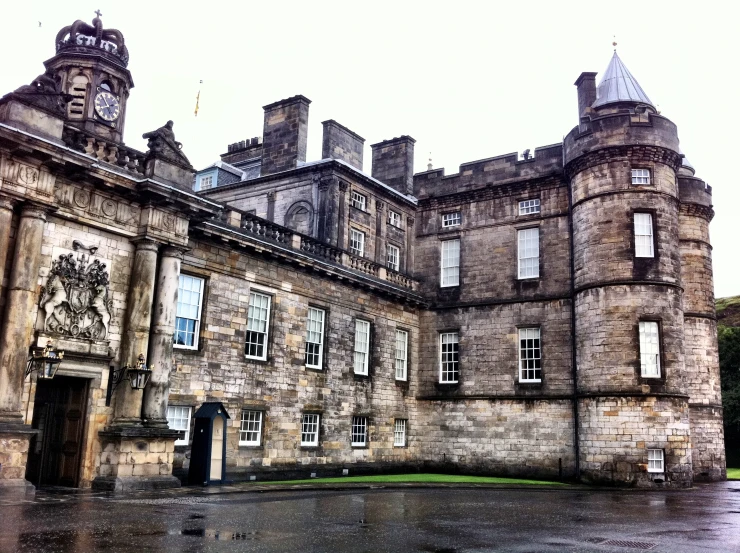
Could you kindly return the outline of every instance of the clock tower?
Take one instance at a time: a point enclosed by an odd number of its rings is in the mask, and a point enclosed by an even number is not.
[[[129,56],[122,33],[114,29],[103,29],[100,10],[90,25],[79,20],[61,29],[56,37],[56,55],[44,63],[48,71],[53,72],[61,83],[62,91],[74,97],[66,106],[66,118],[68,123],[77,127],[82,131],[115,143],[122,143],[126,111],[126,104],[130,89],[134,87],[131,75],[127,68]]]

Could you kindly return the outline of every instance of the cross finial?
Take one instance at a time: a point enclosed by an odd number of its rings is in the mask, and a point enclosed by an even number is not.
[[[103,16],[102,15],[102,14],[98,8],[94,13],[99,17]]]
[[[614,48],[614,52],[616,52],[617,43],[616,40],[616,35],[614,35],[613,38],[613,42],[612,44]]]

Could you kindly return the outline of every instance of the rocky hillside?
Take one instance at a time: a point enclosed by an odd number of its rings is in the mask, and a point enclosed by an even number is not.
[[[716,299],[716,311],[719,325],[729,327],[740,327],[740,296],[733,296],[735,297],[720,298]]]

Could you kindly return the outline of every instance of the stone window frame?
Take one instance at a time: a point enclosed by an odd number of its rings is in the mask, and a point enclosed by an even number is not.
[[[246,353],[246,340],[247,336],[250,331],[246,328],[243,342],[244,346],[244,362],[268,363],[271,361],[272,345],[271,339],[273,332],[274,309],[273,308],[276,295],[274,291],[268,290],[250,285],[247,292],[250,297],[252,293],[256,293],[269,297],[269,304],[267,322],[265,336],[264,353],[264,357],[248,356]],[[249,301],[247,307],[247,322],[245,326],[248,325],[248,319]]]
[[[365,254],[366,233],[365,232],[354,227],[350,225],[349,236],[349,250],[350,254],[357,257],[364,258]],[[362,237],[362,241],[358,242],[362,247],[358,249],[353,246],[353,232],[357,234]]]
[[[352,415],[350,427],[350,446],[354,449],[365,449],[369,447],[370,423],[371,419],[369,415],[360,413]],[[359,422],[364,419],[364,442],[354,442],[355,436],[360,434],[355,432],[355,428],[361,426],[354,423]]]
[[[394,418],[393,429],[393,448],[408,448],[408,418],[402,418],[398,417]],[[397,443],[398,430],[397,423],[403,421],[403,443]]]
[[[321,372],[327,370],[327,361],[325,353],[327,350],[327,342],[329,335],[328,331],[330,310],[327,306],[315,304],[316,303],[309,303],[308,306],[306,322],[308,322],[308,310],[313,309],[323,311],[324,315],[322,334],[322,338],[320,354],[320,364],[317,366],[309,366],[305,361],[305,353],[304,356],[304,368],[307,370]],[[308,343],[306,339],[306,344]]]
[[[536,280],[542,277],[541,265],[542,259],[541,239],[542,235],[539,224],[534,226],[514,227],[516,231],[517,268],[517,280]],[[534,230],[537,230],[537,275],[522,276],[522,267],[521,265],[522,259],[533,259],[534,256],[522,258],[521,233]]]
[[[174,343],[174,338],[177,333],[177,319],[182,318],[177,316],[177,304],[175,314],[175,334],[173,334],[173,348],[179,351],[201,351],[201,336],[202,322],[204,318],[208,279],[203,276],[195,274],[191,274],[186,271],[181,271],[178,280],[178,296],[180,288],[180,277],[188,277],[198,279],[202,281],[202,286],[200,294],[199,311],[194,332],[194,345],[190,346]]]
[[[409,350],[411,333],[409,329],[400,327],[396,327],[394,331],[394,366],[393,364],[394,380],[398,383],[405,383],[409,382]],[[406,334],[405,349],[405,360],[404,377],[399,379],[398,372],[397,362],[399,359],[397,356],[398,351],[397,347],[398,339],[398,332],[402,332]]]
[[[368,212],[367,205],[368,207],[368,195],[364,194],[353,188],[350,193],[350,206],[363,212]]]
[[[648,260],[658,259],[658,239],[656,210],[652,209],[645,209],[639,208],[630,211],[632,223],[631,226],[632,234],[631,238],[632,254],[633,259]],[[639,214],[649,215],[651,224],[652,240],[652,255],[638,255],[637,248],[636,217]]]
[[[401,255],[401,251],[400,247],[394,244],[388,243],[386,245],[386,267],[394,271],[399,272],[401,265],[400,261]],[[391,252],[395,250],[395,263],[392,263],[392,259]]]
[[[238,447],[243,448],[264,448],[266,421],[266,408],[261,406],[249,405],[244,405],[240,410],[239,424],[237,434]],[[242,441],[241,436],[242,432],[243,414],[248,413],[260,413],[260,426],[257,441]]]
[[[299,444],[302,449],[315,449],[320,447],[322,431],[321,431],[323,415],[320,411],[312,410],[305,410],[301,413],[300,430],[300,435]],[[304,442],[303,438],[304,434],[304,419],[307,417],[316,417],[316,422],[315,441],[311,442]]]
[[[665,452],[663,448],[647,448],[647,472],[649,473],[656,474],[665,473]],[[651,468],[651,461],[657,461],[660,460],[660,468]],[[651,459],[651,452],[660,452],[659,459]]]
[[[167,406],[167,417],[169,429],[181,430],[185,430],[185,435],[183,439],[176,439],[174,445],[177,446],[188,446],[190,441],[192,422],[193,424],[193,405],[188,405],[174,403]],[[174,409],[188,409],[187,422],[186,428],[176,428],[170,425],[170,421],[169,412],[171,408]],[[172,417],[181,420],[183,417]]]
[[[638,378],[638,382],[649,384],[664,384],[666,376],[665,354],[663,328],[662,319],[658,317],[650,315],[644,315],[639,317],[638,322],[635,326],[637,349],[637,356],[636,373]],[[658,336],[658,350],[659,376],[644,376],[642,369],[642,358],[640,336],[640,324],[645,322],[657,324]]]
[[[444,386],[456,386],[460,384],[461,364],[461,350],[460,346],[461,340],[461,333],[458,327],[454,329],[447,329],[438,331],[438,346],[437,350],[438,368],[438,372],[437,383]],[[453,334],[457,335],[457,355],[456,368],[457,378],[454,380],[443,380],[443,357],[442,344],[443,336]]]
[[[352,345],[352,371],[354,376],[360,378],[369,378],[371,375],[373,342],[374,326],[372,320],[361,317],[355,317],[353,320],[353,327],[354,329]],[[355,354],[359,352],[355,349],[357,346],[357,322],[367,323],[368,327],[368,337],[366,347],[364,367],[364,372],[357,372],[356,365]]]
[[[542,385],[544,378],[544,367],[543,326],[540,324],[524,324],[515,326],[517,330],[516,337],[517,359],[516,383],[527,386],[536,385]],[[539,357],[540,365],[539,369],[540,377],[537,379],[522,379],[522,365],[521,330],[538,329],[539,343]]]
[[[541,215],[541,200],[538,196],[537,198],[531,197],[518,200],[518,216],[522,216]],[[536,202],[536,204],[526,205],[522,205],[530,202]],[[525,212],[521,211],[525,208]],[[528,210],[533,209],[532,212]]]
[[[439,257],[440,271],[440,288],[453,288],[460,287],[462,267],[462,240],[460,235],[446,237],[440,239],[440,253]],[[457,272],[457,281],[453,283],[449,283],[445,284],[445,277],[444,270],[455,267],[451,265],[447,267],[444,266],[444,251],[445,243],[456,242],[458,243]]]
[[[631,184],[634,186],[654,186],[653,176],[653,172],[651,168],[647,167],[631,167],[630,170]],[[643,174],[635,174],[641,171],[647,172],[647,175]],[[646,179],[648,182],[640,182],[641,179]]]
[[[201,300],[200,321],[200,326],[198,334],[198,348],[189,348],[178,346],[173,343],[173,351],[177,354],[200,356],[204,356],[208,341],[203,335],[206,326],[204,323],[208,310],[210,291],[210,282],[211,273],[206,272],[199,268],[188,266],[182,266],[180,274],[199,278],[204,281],[204,286]]]

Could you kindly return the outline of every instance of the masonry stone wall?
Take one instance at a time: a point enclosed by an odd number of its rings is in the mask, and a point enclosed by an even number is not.
[[[419,331],[417,311],[343,284],[307,273],[295,267],[283,266],[261,257],[201,241],[194,241],[183,262],[182,272],[207,278],[200,351],[192,352],[176,348],[176,370],[171,379],[170,404],[196,407],[205,401],[222,401],[232,417],[227,431],[227,465],[230,477],[239,478],[276,471],[302,473],[366,468],[372,463],[394,464],[408,461],[415,456],[415,442],[409,440],[409,447],[393,447],[393,422],[395,418],[409,419],[409,436],[413,431],[415,381],[418,364],[417,348]],[[258,290],[273,297],[267,363],[245,359],[244,348],[250,290]],[[325,366],[321,371],[307,369],[304,362],[307,311],[310,305],[327,311],[324,352]],[[353,371],[354,330],[357,317],[369,321],[372,329],[369,377],[356,376]],[[264,410],[263,442],[259,447],[239,446],[240,411],[245,408]],[[409,332],[409,382],[396,382],[394,369],[396,327]],[[300,421],[302,412],[319,412],[321,416],[320,445],[316,448],[300,447]],[[369,444],[367,448],[350,447],[350,427],[353,414],[369,417]]]
[[[720,405],[690,405],[689,410],[689,416],[691,428],[692,466],[695,481],[717,481],[726,479],[726,467],[724,429],[722,419],[723,413]]]
[[[623,485],[648,486],[655,482],[674,487],[686,487],[691,485],[692,478],[691,459],[691,444],[689,424],[689,409],[686,399],[678,398],[643,397],[598,397],[579,400],[580,421],[579,430],[582,477],[588,482]],[[665,473],[648,473],[647,449],[663,449],[665,462]]]
[[[568,478],[574,474],[573,419],[571,402],[567,400],[472,400],[424,402],[420,404],[418,423],[420,435],[424,436],[419,453],[424,466],[439,470],[459,470],[489,474],[513,475],[555,479],[561,476]]]

